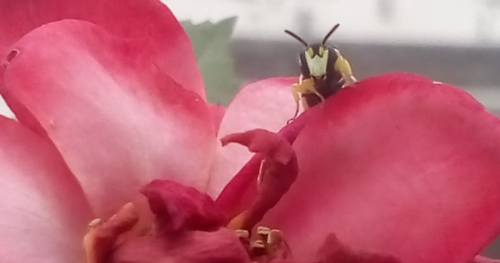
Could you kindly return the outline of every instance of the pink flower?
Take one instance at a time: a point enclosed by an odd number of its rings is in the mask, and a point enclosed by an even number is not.
[[[247,240],[244,230],[254,230],[261,225],[281,230],[270,233],[283,242],[270,242],[263,256],[276,262],[388,262],[467,263],[500,232],[500,121],[463,91],[410,74],[390,74],[367,79],[343,90],[320,106],[307,111],[298,119],[276,134],[255,128],[277,132],[295,110],[289,88],[296,78],[267,79],[244,87],[225,111],[205,102],[203,85],[187,36],[167,8],[155,0],[90,1],[34,0],[16,1],[0,0],[0,54],[4,57],[0,71],[0,91],[18,118],[19,122],[0,117],[0,262],[47,263],[84,262],[87,252],[88,262],[248,262],[261,259],[255,243],[255,234]],[[220,146],[219,139],[244,145],[257,154],[252,158],[245,148],[237,145]],[[476,262],[494,262],[477,256]],[[96,218],[110,219],[106,221],[91,221]],[[139,188],[149,201],[147,206]]]

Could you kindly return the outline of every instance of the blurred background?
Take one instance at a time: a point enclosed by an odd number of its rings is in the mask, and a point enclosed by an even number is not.
[[[208,1],[190,0],[163,0],[173,11],[180,20],[189,20],[196,24],[207,20],[215,23],[230,17],[236,17],[232,39],[229,45],[237,79],[236,89],[245,83],[266,77],[298,74],[297,54],[303,49],[300,43],[282,32],[285,28],[291,30],[310,42],[320,41],[333,25],[340,23],[340,27],[330,39],[330,43],[338,47],[343,54],[351,63],[356,77],[361,78],[392,71],[406,71],[422,74],[439,81],[449,83],[466,89],[493,112],[500,115],[500,17],[500,0],[307,0],[212,0]],[[222,103],[229,101],[223,98]]]
[[[192,40],[199,63],[207,85],[208,97],[211,102],[226,104],[243,84],[256,80],[273,76],[295,76],[299,74],[297,54],[303,49],[300,43],[283,33],[283,29],[290,29],[309,42],[320,41],[333,25],[340,23],[340,27],[328,42],[335,45],[351,63],[357,79],[393,71],[406,71],[425,75],[437,81],[449,83],[467,90],[492,112],[500,116],[500,0],[290,0],[163,0],[183,23]],[[484,252],[490,256],[500,258],[500,238]]]

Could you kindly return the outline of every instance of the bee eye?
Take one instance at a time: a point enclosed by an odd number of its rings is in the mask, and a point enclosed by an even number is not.
[[[323,56],[325,50],[324,46],[320,46],[318,50],[318,54],[320,57],[324,57]]]
[[[314,57],[314,52],[312,48],[308,48],[306,51],[307,53],[311,58]]]

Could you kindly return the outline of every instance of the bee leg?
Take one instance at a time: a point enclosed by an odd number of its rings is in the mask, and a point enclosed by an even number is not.
[[[302,99],[302,106],[304,110],[308,109],[309,107],[309,105],[308,105],[306,100],[304,99]]]
[[[353,76],[351,68],[349,62],[343,57],[339,54],[334,66],[335,70],[339,72],[342,76],[345,81],[345,86],[348,86],[353,84],[357,81],[355,77]]]
[[[302,103],[304,107],[305,110],[306,108],[304,105],[308,106],[305,100],[301,99],[302,94],[308,94],[313,93],[317,95],[324,101],[324,97],[316,91],[314,84],[315,84],[314,80],[311,78],[303,79],[301,74],[299,83],[293,85],[293,90],[294,98],[296,102],[296,111],[294,117],[287,122],[288,124],[292,121],[297,117],[299,109],[299,101],[302,100]]]
[[[357,79],[353,76],[348,76],[350,77],[345,77],[346,85],[346,86],[350,86],[357,82]]]
[[[313,93],[319,97],[321,102],[322,102],[325,100],[324,96],[317,91],[314,85],[314,81],[312,78],[308,78],[303,81],[302,85],[305,90],[301,93]]]
[[[299,103],[301,95],[300,90],[301,92],[300,85],[302,84],[294,84],[293,87],[293,93],[294,99],[296,103],[296,109],[293,118],[289,119],[287,122],[287,124],[291,123],[297,116],[299,111]]]

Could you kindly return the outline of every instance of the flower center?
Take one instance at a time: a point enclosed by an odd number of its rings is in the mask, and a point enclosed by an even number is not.
[[[248,146],[250,150],[262,154],[262,159],[258,175],[257,193],[245,207],[230,211],[223,210],[210,196],[195,189],[167,180],[156,180],[144,186],[141,190],[148,200],[150,209],[155,217],[146,235],[130,232],[139,222],[139,214],[135,206],[130,203],[122,207],[118,213],[106,221],[97,219],[90,223],[90,229],[83,240],[87,256],[87,263],[146,263],[161,262],[184,263],[209,263],[218,262],[245,263],[254,262],[263,263],[278,259],[286,259],[290,252],[281,231],[264,227],[256,227],[263,219],[265,214],[278,203],[296,179],[298,172],[297,158],[291,146],[284,138],[264,130],[255,130],[244,133],[230,135],[223,139],[223,144],[234,142]]]

